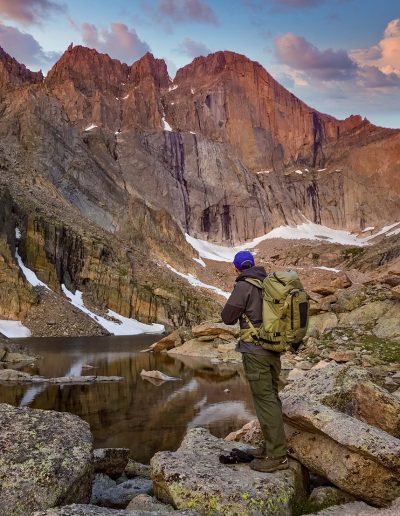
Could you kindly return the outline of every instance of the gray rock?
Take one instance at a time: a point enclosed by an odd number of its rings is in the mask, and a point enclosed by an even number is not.
[[[351,495],[341,490],[331,486],[322,486],[314,489],[309,496],[308,503],[315,511],[342,504],[353,502],[355,501],[355,498]]]
[[[133,478],[139,476],[145,478],[150,478],[150,467],[147,465],[139,463],[131,459],[130,458],[125,468],[125,473],[128,478]]]
[[[335,313],[329,312],[327,313],[323,313],[310,317],[307,333],[308,336],[314,336],[325,333],[328,330],[336,328],[338,324],[338,319]]]
[[[229,452],[235,447],[243,446],[216,438],[203,428],[196,428],[188,431],[178,451],[174,452],[159,452],[150,460],[151,474],[154,484],[154,492],[159,499],[179,509],[191,508],[202,514],[215,514],[219,513],[247,515],[254,514],[271,514],[272,512],[283,515],[290,515],[293,501],[304,496],[303,474],[301,465],[295,461],[291,461],[289,470],[277,472],[273,474],[255,472],[246,464],[224,465],[219,462],[219,455],[224,452]]]
[[[133,497],[139,494],[148,494],[152,489],[152,483],[149,479],[138,477],[126,481],[119,484],[103,474],[97,474],[93,483],[91,503],[99,506],[118,509],[126,507]]]
[[[317,513],[313,513],[314,515],[323,516],[399,516],[400,512],[400,501],[395,501],[390,507],[382,509],[378,509],[367,504],[363,502],[358,501],[328,508]]]
[[[1,451],[0,462],[0,477],[1,481],[0,498],[0,508],[7,508],[7,514],[22,515],[30,514],[34,511],[56,506],[60,504],[85,503],[89,501],[90,495],[92,471],[92,437],[88,424],[72,414],[22,408],[15,408],[5,404],[0,404],[0,447]]]
[[[95,449],[93,454],[94,462],[94,471],[97,473],[104,473],[112,478],[116,478],[122,475],[129,460],[129,456],[130,450],[126,448],[105,448],[101,449]]]
[[[287,430],[288,443],[293,455],[310,470],[327,478],[338,487],[369,503],[379,506],[385,506],[400,495],[399,475],[400,471],[400,440],[389,434],[388,431],[397,432],[399,428],[400,406],[397,399],[371,382],[368,373],[364,370],[354,367],[330,365],[322,369],[309,371],[306,377],[286,387],[280,392],[285,418],[288,423]],[[385,431],[370,425],[383,426]]]

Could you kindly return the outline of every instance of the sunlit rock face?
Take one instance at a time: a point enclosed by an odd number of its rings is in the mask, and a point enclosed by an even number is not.
[[[378,128],[357,116],[341,121],[312,109],[283,88],[257,63],[233,52],[220,52],[199,58],[180,70],[173,81],[169,78],[165,62],[148,53],[134,64],[125,64],[83,46],[70,47],[45,78],[28,70],[2,51],[0,55],[0,167],[0,196],[7,191],[12,201],[14,222],[22,228],[21,252],[27,265],[38,271],[40,278],[56,288],[63,282],[83,291],[98,306],[111,308],[126,316],[142,317],[146,323],[156,319],[176,324],[199,321],[215,313],[215,304],[203,295],[196,295],[164,267],[165,262],[184,272],[194,273],[193,251],[183,238],[185,232],[203,239],[232,244],[257,237],[279,225],[304,222],[304,217],[319,224],[355,230],[396,221],[400,215],[398,168],[400,131]],[[6,241],[13,257],[13,243],[10,237]]]

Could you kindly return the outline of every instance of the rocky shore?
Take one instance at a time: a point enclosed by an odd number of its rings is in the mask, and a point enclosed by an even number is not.
[[[334,290],[313,292],[312,315],[307,337],[297,353],[286,352],[282,357],[281,394],[290,458],[290,469],[272,474],[253,472],[247,464],[224,465],[219,462],[219,454],[259,444],[262,437],[258,422],[251,421],[222,439],[212,435],[204,428],[189,429],[178,450],[157,452],[147,466],[130,460],[128,449],[93,449],[93,439],[87,423],[70,414],[0,405],[0,447],[4,452],[0,460],[0,515],[72,516],[101,515],[107,516],[173,514],[279,515],[296,516],[311,514],[339,516],[367,515],[390,516],[400,514],[400,304],[396,289],[388,284],[377,283],[353,285],[343,279]],[[206,361],[215,367],[241,367],[241,357],[235,350],[238,329],[214,320],[191,327],[180,327],[150,347],[148,353],[165,353],[184,362],[189,359]],[[0,374],[19,377],[16,381],[68,381],[64,379],[22,378],[17,364],[36,359],[20,347],[3,340],[0,344]],[[119,378],[83,377],[90,381],[111,381]]]

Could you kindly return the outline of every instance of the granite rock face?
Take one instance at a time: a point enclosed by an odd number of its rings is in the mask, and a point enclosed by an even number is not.
[[[26,265],[58,292],[62,282],[71,290],[81,289],[94,305],[148,322],[158,321],[173,325],[193,323],[211,316],[215,305],[203,295],[198,297],[190,286],[165,267],[166,263],[185,273],[195,273],[194,252],[185,239],[184,232],[203,239],[230,244],[252,239],[281,224],[302,223],[305,218],[332,227],[358,230],[391,222],[400,217],[399,186],[396,166],[400,143],[400,131],[378,128],[357,116],[341,121],[312,109],[279,85],[259,64],[233,52],[216,52],[179,70],[173,82],[168,76],[166,64],[149,53],[133,64],[125,64],[90,49],[70,46],[46,77],[30,72],[1,50],[0,55],[0,117],[0,197],[8,195],[12,223],[21,229],[20,251]],[[21,279],[11,265],[16,245],[10,231],[0,237],[0,256],[4,256],[7,288],[0,300],[14,316],[23,315],[35,301],[29,289],[12,289]],[[392,317],[391,332],[399,332]]]
[[[177,452],[158,452],[152,459],[150,465],[155,495],[164,502],[170,503],[177,509],[192,509],[203,514],[211,514],[215,513],[248,515],[255,514],[291,514],[291,508],[295,500],[304,496],[304,480],[301,466],[297,461],[292,461],[289,470],[273,474],[254,472],[246,464],[226,466],[220,463],[218,458],[221,453],[231,451],[235,445],[214,437],[204,428],[190,429]]]
[[[0,447],[2,451],[0,458],[0,514],[26,515],[36,510],[42,510],[59,505],[74,503],[87,503],[90,498],[92,475],[92,438],[88,424],[76,416],[66,413],[12,407],[3,403],[0,407]]]

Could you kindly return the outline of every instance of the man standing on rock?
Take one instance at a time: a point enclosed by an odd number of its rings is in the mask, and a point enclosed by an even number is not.
[[[232,325],[239,320],[241,331],[241,336],[235,351],[241,352],[245,374],[250,386],[257,415],[264,437],[264,446],[254,450],[249,450],[256,458],[249,466],[254,470],[265,472],[271,472],[288,468],[287,447],[283,424],[282,407],[278,392],[278,381],[281,368],[280,353],[264,349],[258,344],[245,337],[250,327],[249,320],[256,329],[262,324],[262,313],[263,291],[247,281],[246,278],[259,280],[263,281],[267,275],[264,267],[255,266],[253,255],[247,251],[240,251],[235,255],[233,263],[237,273],[236,283],[232,293],[222,311],[221,316],[225,324]]]

